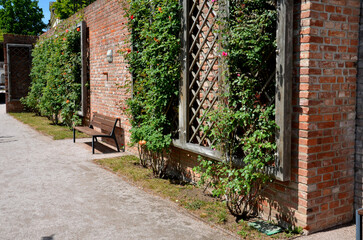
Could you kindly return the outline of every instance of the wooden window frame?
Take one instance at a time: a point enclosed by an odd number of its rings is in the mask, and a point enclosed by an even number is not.
[[[86,23],[87,22],[83,21],[76,25],[76,28],[80,28],[81,38],[81,109],[82,110],[78,111],[78,115],[83,117],[87,116],[88,100],[88,89],[86,84],[88,81],[88,52],[87,45],[88,47],[87,40],[87,28]]]

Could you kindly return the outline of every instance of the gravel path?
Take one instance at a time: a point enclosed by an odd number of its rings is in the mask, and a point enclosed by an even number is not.
[[[92,159],[102,157],[109,157],[115,154],[91,154],[90,148],[80,141],[74,145],[70,139],[55,141],[43,135],[5,114],[5,104],[0,104],[0,239],[42,239],[46,240],[57,239],[217,239],[230,239],[234,238],[193,218],[179,210],[170,202],[148,194],[137,188],[123,181],[118,177],[92,163]]]

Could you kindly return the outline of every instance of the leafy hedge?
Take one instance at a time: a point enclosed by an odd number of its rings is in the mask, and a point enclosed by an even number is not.
[[[81,121],[76,113],[80,109],[81,89],[81,53],[80,28],[73,28],[71,29],[62,29],[51,36],[46,36],[38,41],[32,53],[32,68],[30,76],[32,80],[30,90],[28,96],[22,99],[22,103],[31,110],[49,118],[56,124],[61,123],[71,126],[75,122]]]
[[[179,35],[181,30],[180,13],[180,6],[178,1],[172,0],[131,0],[127,11],[128,25],[130,32],[132,32],[131,41],[133,49],[124,49],[126,58],[130,64],[130,69],[133,75],[133,97],[127,100],[126,105],[131,116],[131,142],[136,143],[142,141],[144,147],[153,152],[160,153],[168,149],[171,143],[172,123],[172,119],[175,114],[175,107],[178,103],[178,89],[180,78],[180,61],[179,57],[180,49],[180,39]]]

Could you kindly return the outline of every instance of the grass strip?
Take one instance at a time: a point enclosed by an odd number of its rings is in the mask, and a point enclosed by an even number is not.
[[[8,113],[12,116],[23,123],[28,125],[38,131],[46,135],[50,136],[55,140],[68,139],[73,138],[73,131],[66,126],[58,125],[53,124],[48,118],[40,116],[38,116],[33,113],[25,112],[21,112],[23,113]],[[82,133],[76,132],[76,136],[77,138],[81,138],[88,137],[88,135]]]
[[[154,178],[152,174],[152,170],[141,166],[137,157],[129,155],[113,158],[95,160],[95,163],[113,172],[122,177],[126,180],[143,189],[157,195],[175,202],[180,206],[186,209],[191,213],[207,222],[214,224],[237,234],[244,239],[287,239],[298,236],[289,232],[276,234],[271,237],[261,233],[254,229],[248,226],[248,222],[242,220],[237,223],[235,219],[228,211],[224,203],[220,200],[204,194],[202,189],[196,186],[186,183],[181,183],[172,179],[164,179]]]

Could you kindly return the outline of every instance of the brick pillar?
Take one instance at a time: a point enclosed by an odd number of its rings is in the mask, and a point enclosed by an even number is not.
[[[126,84],[131,78],[127,62],[119,51],[128,47],[128,39],[130,34],[127,28],[127,20],[124,16],[124,11],[122,3],[117,0],[98,0],[84,9],[84,16],[89,33],[89,58],[90,80],[90,112],[97,112],[107,116],[118,117],[121,119],[121,126],[123,129],[124,137],[118,140],[123,144],[127,144],[130,140],[130,132],[131,126],[128,120],[128,116],[123,113],[122,109],[125,105],[125,101],[131,94],[124,89],[119,87]],[[108,49],[113,51],[113,62],[109,63],[106,59]],[[126,150],[136,152],[136,148],[130,148],[126,146]],[[122,133],[117,133],[118,136]],[[113,144],[112,140],[110,143]]]
[[[357,71],[356,66],[357,60],[360,4],[360,0],[321,0],[319,1],[303,1],[297,5],[295,11],[299,14],[296,32],[297,40],[295,46],[295,71],[296,69],[294,108],[295,116],[293,120],[293,127],[297,130],[293,142],[298,164],[297,172],[299,213],[305,220],[305,228],[311,232],[323,229],[350,221],[353,217],[354,157],[355,136],[356,78]]]

